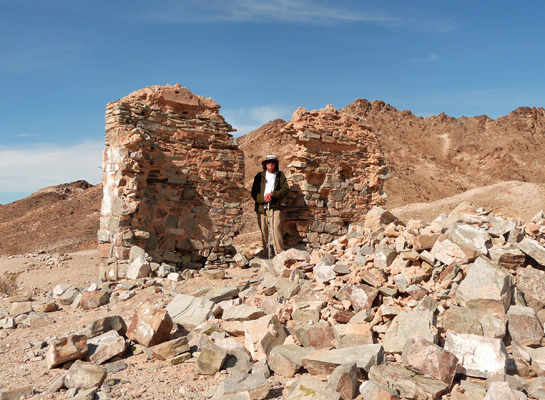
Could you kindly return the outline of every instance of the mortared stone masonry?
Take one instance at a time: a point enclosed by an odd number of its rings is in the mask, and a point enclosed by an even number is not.
[[[230,132],[234,130],[218,112],[220,107],[214,100],[195,95],[178,84],[174,86],[154,86],[139,90],[119,100],[108,104],[106,108],[106,145],[103,156],[103,197],[101,211],[100,229],[98,233],[99,253],[102,260],[101,277],[113,280],[125,277],[129,262],[146,252],[157,262],[163,261],[180,265],[203,264],[207,259],[220,260],[232,249],[231,242],[242,226],[242,214],[241,201],[247,194],[244,188],[244,156]]]
[[[126,277],[129,262],[146,263],[141,257],[146,252],[154,261],[197,268],[203,265],[212,268],[229,266],[233,252],[232,240],[242,229],[242,204],[250,195],[244,187],[244,155],[231,135],[232,128],[219,113],[220,106],[212,99],[195,95],[178,84],[174,86],[155,86],[142,89],[106,106],[106,145],[103,158],[103,190],[102,213],[98,235],[102,278],[112,280]],[[377,137],[366,128],[362,120],[328,106],[322,110],[308,111],[301,108],[295,111],[293,118],[283,129],[282,135],[289,136],[290,153],[284,170],[290,185],[290,192],[285,202],[284,232],[287,246],[302,242],[313,248],[345,234],[349,223],[363,221],[370,207],[384,204],[383,183],[387,176],[387,170]]]

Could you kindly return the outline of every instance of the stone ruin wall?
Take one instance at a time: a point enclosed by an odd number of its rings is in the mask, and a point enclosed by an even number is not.
[[[310,111],[300,108],[294,113],[293,118],[283,129],[283,133],[291,135],[295,140],[294,150],[284,163],[289,165],[284,169],[290,185],[290,192],[285,204],[286,208],[284,226],[287,243],[293,243],[303,240],[313,247],[326,243],[346,233],[348,223],[363,221],[368,210],[384,204],[383,183],[388,176],[387,167],[384,163],[384,156],[380,148],[378,138],[365,127],[358,117],[351,116],[337,110],[330,105],[321,110]]]
[[[103,156],[103,196],[100,225],[98,235],[102,277],[111,280],[124,277],[129,261],[146,252],[156,261],[186,266],[208,264],[227,264],[233,238],[242,228],[242,212],[241,201],[247,194],[243,186],[244,170],[244,155],[230,134],[233,129],[218,112],[220,106],[212,100],[197,96],[177,84],[176,86],[154,86],[137,91],[122,99],[108,104],[106,114],[106,146]]]

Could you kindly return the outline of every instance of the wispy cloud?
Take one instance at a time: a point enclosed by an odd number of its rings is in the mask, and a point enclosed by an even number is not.
[[[241,22],[276,23],[299,23],[316,25],[350,23],[370,23],[387,27],[432,32],[446,32],[456,29],[458,25],[450,18],[431,16],[426,13],[404,12],[398,9],[393,9],[374,4],[367,4],[361,1],[345,2],[331,2],[308,0],[218,0],[188,0],[181,2],[177,0],[163,0],[152,2],[146,1],[143,6],[135,9],[135,14],[143,8],[147,9],[145,15],[141,15],[142,20],[146,22],[165,23]]]
[[[225,109],[222,110],[222,114],[228,123],[230,123],[237,131],[234,135],[239,136],[244,135],[258,128],[268,122],[275,119],[290,119],[291,117],[292,110],[286,107],[271,105],[267,105],[246,109],[242,108],[233,110]]]
[[[158,7],[147,16],[154,19],[164,21],[187,21],[189,16],[193,22],[212,22],[216,21],[233,22],[286,22],[291,23],[295,22],[306,23],[349,22],[395,22],[397,18],[374,11],[351,10],[345,7],[337,7],[322,5],[314,1],[306,0],[235,0],[228,1],[220,0],[202,1],[198,0],[192,0],[181,3],[176,1],[162,1]]]
[[[21,138],[32,137],[36,137],[39,135],[35,134],[25,133],[20,133],[22,134],[17,134],[16,137]]]
[[[24,148],[0,146],[0,193],[9,192],[34,192],[45,187],[82,179],[94,184],[101,182],[101,173],[102,151],[105,143],[101,142],[89,142],[68,146],[61,146],[50,144],[42,144]]]
[[[432,62],[441,60],[440,59],[440,58],[437,54],[433,53],[432,53],[427,57],[427,61]]]

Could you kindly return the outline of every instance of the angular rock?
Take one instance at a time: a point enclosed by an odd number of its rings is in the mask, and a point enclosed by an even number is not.
[[[372,287],[365,284],[345,284],[340,288],[335,297],[340,301],[346,300],[350,301],[351,304],[355,311],[366,310],[370,310],[376,297],[378,293],[378,290]]]
[[[243,398],[253,400],[261,400],[266,398],[270,390],[270,384],[264,376],[260,374],[253,373],[249,375],[243,374],[229,376],[222,381],[211,400],[221,400],[225,399],[230,400],[238,400]]]
[[[512,339],[523,345],[527,346],[536,347],[541,345],[544,334],[543,328],[541,323],[537,317],[533,308],[513,305],[509,309],[507,313],[508,323],[508,330]]]
[[[205,375],[213,375],[219,371],[223,365],[227,356],[227,350],[224,349],[212,343],[209,343],[204,345],[198,358],[197,363],[195,367],[195,373]]]
[[[533,239],[525,238],[520,242],[518,246],[519,246],[520,250],[535,260],[539,264],[542,266],[545,266],[545,249],[540,243]]]
[[[206,298],[199,298],[189,295],[179,294],[167,305],[166,310],[174,322],[180,324],[187,330],[191,331],[197,326],[209,319],[213,313],[214,303]]]
[[[317,282],[322,283],[326,283],[336,278],[336,274],[332,265],[318,265],[313,268],[314,277]]]
[[[373,344],[374,342],[372,328],[371,324],[357,323],[349,323],[347,324],[338,324],[333,326],[333,330],[335,339],[335,348],[340,349],[338,348],[350,347],[369,344]]]
[[[327,387],[340,394],[342,400],[352,400],[358,391],[358,369],[355,363],[350,364],[344,364],[336,367],[328,378]]]
[[[30,302],[13,302],[11,308],[9,315],[10,317],[14,318],[20,315],[29,314],[29,313],[34,311],[32,307],[32,303]]]
[[[482,310],[477,308],[452,306],[444,314],[443,326],[445,331],[464,334],[468,334],[483,335],[483,329],[481,324],[481,320],[486,310]]]
[[[527,391],[529,395],[537,399],[541,400],[545,399],[545,378],[541,377],[534,379],[530,384]]]
[[[539,270],[531,267],[527,267],[519,270],[517,273],[517,288],[522,291],[523,294],[528,306],[533,308],[537,314],[545,305],[545,272]]]
[[[427,376],[431,378],[438,379],[450,386],[455,376],[458,360],[456,356],[437,345],[428,341],[420,336],[414,336],[405,343],[402,354],[402,362],[405,367],[417,373]]]
[[[117,332],[122,336],[126,334],[127,328],[125,322],[122,317],[117,315],[113,315],[96,320],[88,324],[79,334],[85,335],[89,339],[107,332],[113,330]]]
[[[29,398],[35,394],[34,389],[30,386],[23,386],[25,387],[7,388],[0,388],[0,400],[20,400]]]
[[[151,352],[153,353],[155,357],[161,360],[165,360],[174,357],[178,355],[189,351],[190,349],[188,342],[187,337],[181,337],[175,339],[164,342],[154,346],[150,347]]]
[[[162,308],[159,304],[149,301],[142,304],[134,313],[129,324],[126,335],[131,339],[147,347],[161,343],[167,339],[173,326],[173,322],[168,312]]]
[[[319,322],[321,315],[321,311],[324,306],[324,301],[304,301],[295,303],[294,306],[291,317],[294,320],[299,321],[304,323],[309,322]]]
[[[0,319],[0,329],[14,329],[16,328],[16,324],[14,318],[7,317],[5,318]]]
[[[489,313],[484,316],[481,320],[481,324],[484,336],[487,337],[503,339],[506,334],[506,328],[507,318],[505,314],[497,313]],[[462,332],[465,333],[472,333],[470,332]],[[461,331],[457,333],[462,333]]]
[[[333,329],[331,325],[324,321],[319,321],[318,323],[308,324],[304,324],[294,329],[294,332],[297,339],[304,347],[311,347],[318,350],[321,349],[329,349],[335,346],[335,337]]]
[[[379,244],[376,249],[374,256],[374,266],[377,268],[382,270],[390,266],[396,257],[397,253],[394,248],[391,248],[390,246]]]
[[[243,323],[245,335],[245,347],[251,355],[252,359],[257,361],[266,359],[271,350],[275,347],[283,344],[287,336],[285,331],[277,316],[274,314],[265,316],[253,321],[247,321]]]
[[[447,333],[444,349],[453,354],[458,358],[458,362],[457,373],[463,374],[469,376],[485,378],[505,373],[507,366],[507,352],[504,344],[501,339],[490,338],[468,334]]]
[[[363,369],[368,372],[373,365],[377,365],[382,363],[384,355],[384,350],[381,344],[372,344],[339,349],[327,350],[318,350],[303,358],[303,366],[308,370],[310,374],[317,375],[328,375],[338,366],[344,364],[356,363],[357,367]]]
[[[130,264],[127,270],[126,275],[126,279],[134,279],[132,280],[148,277],[151,271],[151,266],[143,255],[134,259]]]
[[[434,245],[430,252],[430,253],[434,259],[439,261],[444,264],[449,265],[453,263],[464,263],[468,261],[467,257],[463,250],[456,244],[445,238],[443,241],[437,240]]]
[[[389,388],[388,386],[384,385],[369,380],[362,383],[359,389],[362,399],[367,400],[389,400],[398,398],[398,394],[397,390]]]
[[[492,382],[489,387],[483,400],[520,400],[520,398],[507,382]]]
[[[39,312],[30,312],[27,317],[25,323],[27,325],[32,329],[37,329],[48,326],[54,323],[55,321],[45,313]]]
[[[308,252],[300,250],[293,248],[291,248],[280,253],[273,258],[272,262],[273,270],[277,276],[281,274],[284,269],[288,268],[292,265],[299,261],[303,261],[306,262],[310,261],[310,255]]]
[[[512,270],[524,267],[526,255],[518,249],[493,248],[489,250],[490,258],[494,261],[501,267]]]
[[[452,242],[463,248],[468,248],[478,253],[485,255],[488,253],[488,247],[491,247],[490,237],[486,230],[473,225],[471,225],[454,222],[450,226],[445,234]]]
[[[267,362],[271,370],[272,370],[277,374],[284,377],[292,377],[302,368],[302,359],[311,353],[315,351],[315,349],[310,347],[301,347],[294,344],[278,345],[272,349],[267,358]]]
[[[436,242],[440,236],[440,234],[424,234],[422,235],[416,236],[414,239],[413,247],[416,251],[420,252],[424,250],[431,250]]]
[[[80,307],[85,310],[90,310],[101,306],[107,304],[110,298],[110,293],[107,291],[83,291],[80,301]]]
[[[279,279],[275,282],[274,287],[282,299],[290,299],[294,296],[300,291],[301,287],[295,282],[289,279]]]
[[[235,287],[223,286],[225,287],[212,288],[205,294],[202,297],[216,304],[225,301],[233,299],[237,297],[240,291],[239,287]]]
[[[326,383],[318,379],[305,375],[303,375],[292,384],[289,388],[286,400],[340,400],[340,394],[328,388]]]
[[[368,211],[365,218],[364,227],[368,228],[372,231],[379,229],[383,225],[387,225],[394,222],[397,222],[399,219],[393,215],[390,211],[383,209],[380,207],[374,207]]]
[[[58,284],[53,291],[53,298],[63,305],[71,305],[79,294],[79,290],[71,285],[66,284],[62,285],[63,284]]]
[[[498,268],[493,264],[483,258],[478,258],[468,269],[465,279],[461,282],[456,291],[456,299],[459,304],[478,308],[487,309],[491,312],[505,312],[509,307],[511,301],[512,291],[512,276]]]
[[[227,309],[223,314],[223,320],[228,321],[249,321],[258,319],[264,316],[265,314],[261,309],[255,306],[251,306],[246,304],[242,304],[237,306],[233,306]]]
[[[425,339],[433,343],[437,342],[438,336],[436,331],[432,329],[435,323],[434,313],[431,311],[422,311],[414,310],[409,312],[403,311],[395,317],[384,337],[383,343],[385,352],[390,353],[400,353],[408,340],[415,335],[420,335]]]
[[[77,360],[68,370],[64,380],[65,386],[69,389],[73,388],[80,389],[88,389],[100,386],[104,381],[107,375],[107,372],[105,368],[101,366]]]
[[[448,391],[449,385],[440,380],[428,378],[423,376],[417,375],[400,365],[392,364],[372,366],[369,372],[369,379],[373,382],[389,387],[391,389],[398,391],[401,398],[414,399],[440,399],[442,395]]]
[[[80,335],[73,335],[71,336],[65,337],[55,341],[50,346],[46,354],[46,359],[47,367],[50,369],[64,363],[65,362],[79,359],[85,356],[88,349],[86,336]]]
[[[116,356],[122,355],[125,351],[127,347],[127,343],[123,337],[119,335],[116,331],[113,330],[88,340],[88,350],[87,355],[90,361],[96,364],[101,364]]]

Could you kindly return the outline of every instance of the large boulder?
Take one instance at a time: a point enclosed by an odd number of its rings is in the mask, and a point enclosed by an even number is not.
[[[466,276],[456,291],[456,300],[462,305],[484,309],[488,309],[491,312],[506,312],[510,305],[512,293],[512,276],[499,268],[491,262],[483,258],[478,258],[472,265],[468,266],[468,271]]]

